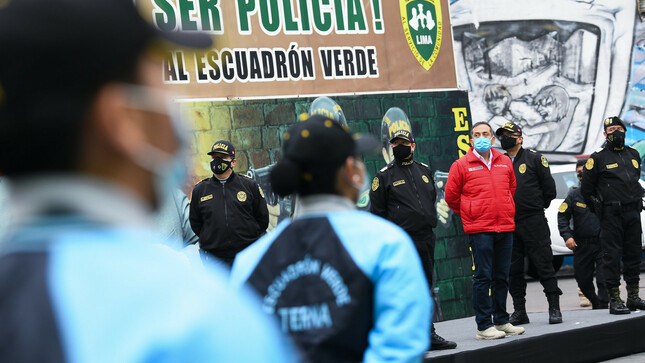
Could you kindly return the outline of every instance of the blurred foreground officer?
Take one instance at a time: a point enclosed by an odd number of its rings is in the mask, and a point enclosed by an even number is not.
[[[566,245],[574,254],[574,274],[580,290],[591,303],[593,309],[607,308],[608,300],[606,287],[604,281],[602,262],[603,255],[600,244],[600,223],[596,215],[590,211],[581,194],[579,185],[574,185],[570,189],[565,199],[558,209],[558,225],[560,233]],[[581,159],[576,162],[576,171],[578,178],[582,180],[583,167],[588,159]],[[596,283],[598,287],[597,295],[593,283],[594,271],[596,275]]]
[[[559,305],[559,297],[562,293],[558,286],[553,265],[553,256],[551,247],[550,232],[544,212],[556,195],[555,181],[551,175],[547,159],[539,153],[533,150],[527,150],[522,147],[523,139],[521,130],[518,125],[509,122],[497,129],[496,134],[500,139],[500,144],[512,161],[517,184],[517,189],[514,196],[515,210],[515,227],[510,275],[510,286],[509,290],[513,300],[514,311],[509,322],[515,325],[528,324],[529,320],[525,306],[526,301],[525,260],[527,256],[535,267],[548,302],[549,308],[549,324],[562,323],[562,317]]]
[[[432,291],[434,262],[435,236],[432,229],[437,226],[437,215],[435,207],[436,194],[435,185],[430,168],[426,165],[413,160],[413,155],[416,147],[411,131],[411,126],[406,114],[399,108],[393,107],[388,110],[384,116],[384,122],[389,125],[390,145],[395,159],[379,171],[373,180],[370,193],[370,212],[387,219],[403,228],[413,240],[416,249],[421,259],[422,265],[429,285]],[[445,340],[435,332],[434,324],[431,322],[431,350],[454,349],[458,345],[454,342]]]
[[[215,142],[210,152],[206,153],[212,157],[210,165],[213,172],[213,177],[202,180],[195,187],[192,192],[190,208],[190,223],[193,230],[199,238],[201,250],[218,258],[230,266],[238,252],[244,249],[264,234],[269,224],[269,214],[263,192],[254,180],[244,175],[238,175],[233,171],[236,163],[234,146],[228,141],[220,140]]]
[[[421,362],[424,351],[428,348],[431,305],[428,287],[418,257],[408,236],[398,226],[356,208],[355,204],[361,189],[366,183],[365,166],[358,155],[377,148],[379,142],[366,136],[354,138],[336,122],[322,116],[312,116],[307,121],[295,123],[284,135],[283,159],[276,164],[271,173],[271,184],[275,192],[282,196],[297,193],[301,200],[300,217],[282,222],[274,230],[238,255],[233,266],[231,278],[234,286],[251,285],[263,298],[264,312],[277,316],[284,332],[291,335],[306,362]]]
[[[511,161],[498,151],[490,148],[495,141],[491,126],[485,122],[479,122],[474,124],[471,130],[471,149],[451,166],[445,192],[445,199],[452,210],[461,216],[464,232],[468,234],[474,266],[473,283],[473,302],[477,326],[476,340],[489,340],[503,338],[507,335],[515,335],[524,334],[525,328],[516,327],[509,323],[509,315],[506,310],[506,302],[508,294],[508,280],[513,242],[514,218],[515,209],[513,201],[513,196],[516,186]]]
[[[610,314],[629,314],[630,310],[645,309],[645,302],[639,296],[639,265],[642,257],[641,244],[642,229],[640,215],[642,208],[643,190],[639,183],[640,171],[640,154],[634,149],[624,145],[625,137],[625,124],[616,116],[604,120],[604,135],[607,141],[602,149],[593,153],[585,164],[582,179],[581,193],[588,205],[593,205],[594,211],[600,220],[600,231],[601,247],[604,252],[603,264],[605,280],[609,295],[610,303]],[[621,257],[623,265],[623,276],[626,283],[628,296],[626,306],[619,296]]]
[[[152,212],[177,188],[183,159],[179,157],[184,146],[177,126],[169,116],[161,78],[162,63],[147,50],[165,39],[187,46],[208,47],[211,39],[199,34],[161,33],[141,19],[131,0],[22,0],[3,2],[0,12],[0,169],[11,182],[14,217],[12,231],[0,245],[0,355],[2,362],[215,362],[278,362],[289,360],[277,330],[264,318],[250,298],[229,289],[223,272],[198,273],[183,254],[163,245],[164,235],[156,232]]]

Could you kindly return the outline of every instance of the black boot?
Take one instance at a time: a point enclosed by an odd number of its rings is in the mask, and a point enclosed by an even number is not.
[[[620,297],[620,292],[618,287],[611,287],[608,292],[610,297],[609,310],[610,314],[620,315],[621,314],[630,314],[630,309],[626,307]]]
[[[551,294],[547,296],[549,308],[549,324],[557,324],[562,323],[562,316],[559,305],[559,294]]]
[[[638,284],[627,284],[627,291],[628,295],[627,299],[626,306],[629,310],[633,311],[637,309],[640,310],[645,310],[645,301],[639,298],[639,288]]]
[[[458,346],[455,342],[447,340],[437,334],[435,330],[434,323],[431,326],[431,343],[430,350],[438,350],[454,349]]]
[[[526,312],[525,305],[523,304],[521,305],[515,305],[514,307],[514,311],[511,315],[509,319],[509,323],[515,326],[524,324],[528,324],[530,322],[528,316]]]

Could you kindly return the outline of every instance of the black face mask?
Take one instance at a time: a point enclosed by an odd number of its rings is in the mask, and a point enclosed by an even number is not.
[[[607,135],[607,140],[610,145],[611,146],[615,148],[621,148],[624,146],[625,140],[625,132],[618,130],[617,130]]]
[[[411,146],[408,146],[401,144],[397,145],[393,148],[393,154],[395,158],[400,160],[405,159],[409,156],[411,155]]]
[[[579,180],[582,180],[582,172],[578,173],[577,172],[577,176]]]
[[[219,157],[215,157],[210,163],[211,169],[212,170],[214,174],[219,175],[223,174],[231,168],[231,165],[232,161],[228,161],[223,159]]]
[[[517,142],[517,139],[509,136],[502,136],[500,139],[500,141],[502,149],[507,150],[515,146]]]

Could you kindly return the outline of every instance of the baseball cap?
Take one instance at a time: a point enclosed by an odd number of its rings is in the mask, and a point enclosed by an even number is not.
[[[497,129],[495,133],[498,137],[502,134],[504,130],[509,131],[513,133],[518,133],[520,137],[521,135],[522,137],[522,132],[520,127],[516,124],[511,122],[508,122],[504,124],[504,125]]]
[[[203,33],[163,32],[144,20],[132,0],[6,0],[0,8],[0,82],[4,91],[5,105],[14,108],[37,102],[37,97],[58,96],[63,89],[65,93],[84,94],[128,69],[148,47],[167,51],[171,45],[192,48],[206,48],[212,45],[211,37]]]
[[[609,126],[613,126],[617,125],[622,126],[626,131],[626,127],[624,123],[621,119],[616,116],[612,116],[607,118],[604,120],[604,128],[605,132],[606,130]]]
[[[331,119],[321,115],[314,115],[293,125],[283,135],[283,156],[291,159],[300,163],[315,163],[340,165],[347,157],[360,154],[374,150],[379,146],[378,141],[370,135],[353,134]]]
[[[210,152],[207,153],[207,155],[211,155],[215,153],[220,153],[232,156],[234,159],[235,157],[235,149],[234,147],[229,141],[225,140],[219,140],[214,143],[212,147]]]
[[[288,195],[296,192],[300,194],[333,193],[335,177],[335,172],[345,161],[350,156],[354,156],[375,151],[379,146],[377,139],[370,135],[358,134],[353,134],[338,123],[322,115],[314,115],[307,118],[306,113],[300,122],[293,124],[283,135],[282,159],[272,168],[270,179],[274,192],[279,195]]]

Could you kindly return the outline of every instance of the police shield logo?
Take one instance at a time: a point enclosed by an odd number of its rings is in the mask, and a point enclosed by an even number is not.
[[[442,24],[442,17],[441,4],[440,0],[399,0],[401,19],[406,40],[414,56],[421,65],[426,71],[431,68],[437,57],[441,46],[443,25]]]

